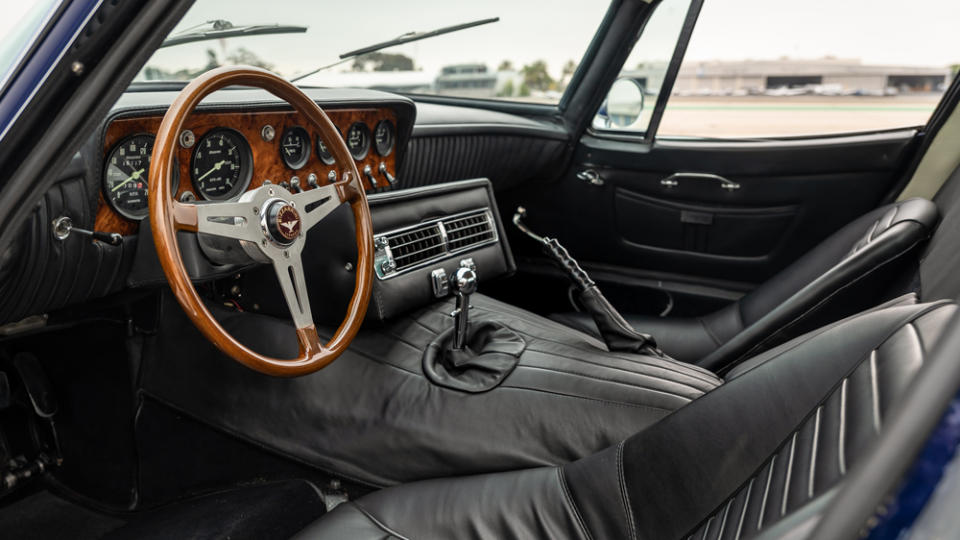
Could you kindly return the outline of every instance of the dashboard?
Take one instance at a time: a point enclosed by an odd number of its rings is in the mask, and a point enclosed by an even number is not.
[[[179,178],[175,179],[173,197],[182,202],[237,199],[245,192],[267,183],[280,184],[294,192],[333,182],[343,173],[327,149],[327,144],[299,113],[287,110],[194,112],[187,120],[178,138],[175,159]],[[116,117],[107,124],[103,139],[103,164],[95,224],[95,230],[124,236],[135,234],[141,220],[147,217],[150,161],[155,136],[163,117],[158,114]],[[355,107],[325,110],[347,144],[367,192],[391,190],[397,178],[399,135],[397,110],[388,106]]]

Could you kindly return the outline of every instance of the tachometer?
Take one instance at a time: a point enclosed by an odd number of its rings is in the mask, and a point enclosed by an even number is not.
[[[192,156],[190,169],[192,182],[198,193],[208,200],[228,200],[240,194],[249,186],[252,174],[252,153],[246,140],[239,132],[225,128],[218,128],[207,133],[197,142]]]
[[[384,157],[390,154],[394,146],[395,136],[395,129],[393,123],[389,120],[381,120],[376,126],[374,132],[374,141],[376,150],[379,155]]]
[[[103,192],[106,200],[114,210],[126,217],[133,219],[142,219],[148,215],[148,174],[150,166],[150,160],[154,139],[153,135],[137,134],[124,139],[112,148],[107,158],[103,179]]]
[[[346,135],[346,139],[347,145],[353,157],[358,160],[363,159],[368,153],[370,146],[370,129],[364,122],[355,122],[350,127]]]
[[[281,156],[285,164],[291,169],[296,170],[302,168],[307,162],[309,158],[311,146],[310,141],[310,136],[304,128],[297,126],[285,130],[280,141],[280,150]]]

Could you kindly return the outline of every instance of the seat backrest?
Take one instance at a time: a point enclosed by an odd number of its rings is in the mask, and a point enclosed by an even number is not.
[[[931,347],[957,310],[957,305],[946,301],[877,310],[844,320],[767,351],[732,373],[725,384],[615,447],[564,467],[571,494],[589,529],[598,537],[647,538],[740,538],[752,536],[789,517],[821,507],[883,428],[885,419],[926,360]]]
[[[960,215],[960,169],[957,169],[948,180],[934,198],[942,217],[936,231],[921,254],[917,288],[922,300],[927,301],[960,297],[960,280],[957,275],[960,271]]]
[[[890,285],[904,273],[890,270],[890,264],[901,260],[929,237],[935,227],[939,214],[936,204],[924,199],[910,199],[879,208],[852,222],[820,244],[793,264],[749,293],[727,310],[737,310],[744,327],[699,363],[702,367],[717,371],[812,329],[872,307],[885,300],[878,292],[890,289]]]

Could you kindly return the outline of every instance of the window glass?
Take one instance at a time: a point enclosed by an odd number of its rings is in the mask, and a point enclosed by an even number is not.
[[[960,49],[956,44],[956,25],[960,18],[960,3],[953,0],[914,0],[907,2],[888,0],[808,0],[800,3],[781,0],[741,0],[727,2],[705,1],[656,136],[723,137],[727,138],[813,135],[890,129],[924,125],[958,69]]]
[[[616,83],[593,121],[593,127],[601,129],[621,129],[640,132],[646,131],[670,61],[690,5],[690,0],[664,0],[651,16],[619,75]]]
[[[408,0],[400,3],[363,0],[340,2],[306,0],[272,0],[268,2],[237,2],[233,0],[198,0],[167,40],[204,32],[255,25],[282,25],[306,27],[279,33],[265,33],[262,26],[241,36],[184,43],[158,49],[138,76],[137,81],[187,80],[213,67],[226,64],[250,64],[262,66],[290,79],[306,75],[297,84],[310,86],[374,88],[397,92],[549,103],[558,103],[607,10],[607,2],[574,0],[490,0],[478,3],[455,0]],[[384,42],[410,32],[425,32],[498,16],[497,21],[341,60],[341,54]]]
[[[44,22],[55,6],[59,4],[59,0],[35,0],[30,2],[10,2],[4,6],[3,17],[0,17],[0,69],[0,79],[4,86],[12,70],[29,47],[42,28]]]

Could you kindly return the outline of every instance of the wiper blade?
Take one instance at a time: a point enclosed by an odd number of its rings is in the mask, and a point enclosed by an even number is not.
[[[499,17],[493,17],[446,27],[426,32],[409,32],[401,35],[391,40],[368,46],[341,54],[339,57],[342,60],[378,51],[390,47],[458,31],[499,21]]]
[[[391,47],[425,39],[466,29],[500,21],[499,17],[493,17],[445,27],[425,32],[409,32],[402,34],[396,38],[344,53],[339,55],[340,61],[329,65],[324,66],[290,79],[293,82],[300,80],[330,67],[338,65],[351,58],[379,51]]]
[[[212,20],[204,24],[210,25],[209,29],[191,31],[189,30],[169,37],[163,41],[159,48],[167,47],[195,42],[242,36],[295,33],[305,33],[309,27],[302,26],[273,24],[246,25],[236,26],[226,20]]]

